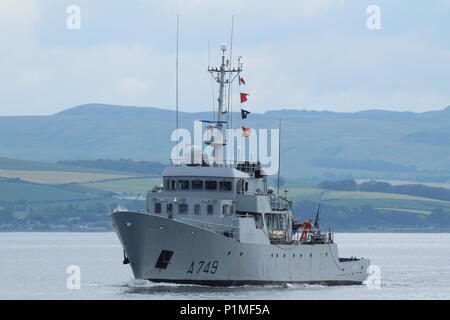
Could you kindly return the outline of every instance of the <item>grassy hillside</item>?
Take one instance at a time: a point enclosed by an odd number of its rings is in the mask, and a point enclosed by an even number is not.
[[[331,201],[354,200],[359,200],[363,199],[369,201],[375,199],[389,200],[392,199],[410,201],[430,201],[440,203],[450,203],[450,202],[446,201],[439,200],[413,196],[389,193],[375,192],[347,191],[332,191],[323,189],[313,188],[300,188],[296,189],[289,190],[289,195],[294,199],[316,200]]]
[[[79,167],[49,163],[5,158],[0,158],[0,178],[14,179],[18,179],[29,182],[45,184],[62,184],[82,182],[87,182],[107,180],[121,178],[133,177],[137,174],[116,171]]]
[[[89,168],[77,166],[62,165],[60,164],[44,162],[23,160],[15,159],[0,157],[0,169],[3,170],[33,171],[44,171],[79,172],[86,173],[109,174],[126,174],[130,175],[133,173],[125,172],[127,173],[117,171],[109,170],[105,170],[94,168]]]
[[[158,178],[130,178],[128,179],[122,179],[118,180],[89,183],[82,185],[89,187],[110,192],[123,193],[140,194],[144,194],[155,186],[162,184],[162,179]]]
[[[0,170],[0,177],[12,179],[19,179],[25,181],[37,183],[48,184],[64,184],[78,182],[82,182],[99,181],[113,179],[131,177],[126,175],[100,174],[96,173],[76,172],[53,171],[29,170]]]
[[[322,180],[346,177],[365,179],[380,179],[443,182],[450,182],[450,145],[447,138],[450,134],[448,124],[450,120],[450,108],[439,111],[422,113],[381,111],[377,110],[352,113],[319,112],[295,110],[276,111],[258,114],[256,109],[245,121],[245,125],[254,128],[277,128],[279,117],[283,120],[282,163],[282,177]],[[113,159],[128,158],[168,163],[173,143],[170,139],[175,117],[172,111],[152,108],[125,107],[93,104],[76,107],[51,116],[27,117],[0,117],[0,143],[3,157],[48,161],[108,158]],[[193,120],[212,118],[208,113],[186,113],[180,113],[180,127],[191,129]]]
[[[361,207],[368,204],[379,212],[400,212],[429,215],[433,209],[440,208],[446,209],[450,211],[450,202],[427,198],[388,193],[374,192],[346,191],[333,191],[315,188],[297,188],[289,190],[289,195],[294,202],[309,200],[335,206],[341,206],[349,208]]]
[[[85,194],[62,189],[54,186],[46,186],[22,182],[0,181],[0,201],[4,201],[13,202],[22,200],[27,201],[36,201],[40,202],[51,201],[59,201],[76,200],[88,198]]]
[[[161,178],[151,178],[135,177],[130,178],[87,183],[75,183],[60,185],[46,185],[10,180],[0,180],[0,230],[62,230],[91,231],[112,229],[107,214],[118,208],[133,210],[144,210],[146,202],[133,197],[122,197],[116,193],[141,194],[161,183]],[[450,202],[426,198],[378,192],[332,191],[316,188],[292,188],[289,192],[290,197],[294,202],[295,215],[297,219],[309,219],[315,216],[319,198],[322,206],[321,222],[326,226],[330,225],[340,230],[410,230],[442,230],[446,230],[450,223],[444,216],[439,217],[439,209],[447,216],[450,211]]]

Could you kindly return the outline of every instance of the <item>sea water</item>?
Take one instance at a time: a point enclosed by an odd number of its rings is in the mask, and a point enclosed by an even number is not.
[[[379,278],[365,285],[339,286],[330,287],[315,285],[284,285],[225,287],[211,287],[192,285],[163,284],[134,279],[129,265],[122,265],[123,255],[121,245],[114,233],[11,233],[0,233],[0,299],[450,299],[450,233],[337,233],[335,237],[341,257],[355,256],[369,258]]]

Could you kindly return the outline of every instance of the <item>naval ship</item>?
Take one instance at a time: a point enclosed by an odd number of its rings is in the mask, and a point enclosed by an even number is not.
[[[135,279],[143,279],[155,282],[224,286],[298,283],[328,285],[346,285],[361,284],[366,279],[369,260],[361,258],[340,258],[332,230],[321,232],[317,218],[313,225],[311,221],[301,224],[293,219],[292,201],[287,198],[287,189],[281,194],[268,186],[268,177],[259,161],[221,161],[226,141],[212,136],[204,143],[214,148],[214,160],[208,159],[198,146],[189,148],[184,163],[177,161],[163,171],[163,184],[155,187],[146,194],[146,212],[117,211],[110,214],[111,223],[124,249],[124,264],[130,264]],[[217,132],[223,130],[227,124],[224,100],[226,86],[231,84],[232,75],[239,75],[242,70],[242,62],[235,68],[231,68],[230,63],[225,57],[226,45],[222,45],[221,64],[219,68],[207,68],[219,85],[218,109],[214,120],[208,121],[208,130]]]

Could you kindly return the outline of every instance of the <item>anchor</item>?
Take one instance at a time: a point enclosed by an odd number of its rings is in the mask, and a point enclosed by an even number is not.
[[[129,262],[129,259],[126,254],[125,249],[123,252],[124,257],[123,262],[124,265],[129,264],[130,260]]]

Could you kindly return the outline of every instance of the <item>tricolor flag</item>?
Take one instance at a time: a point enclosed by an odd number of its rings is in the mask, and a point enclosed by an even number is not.
[[[246,119],[248,114],[252,112],[242,109],[241,110],[241,115],[242,119]]]
[[[241,103],[243,103],[247,101],[247,96],[250,94],[244,93],[240,93],[240,99]]]
[[[242,136],[245,137],[249,137],[251,132],[251,129],[250,128],[242,127]]]
[[[244,78],[240,77],[239,78],[239,84],[244,84],[245,85],[246,84]]]

